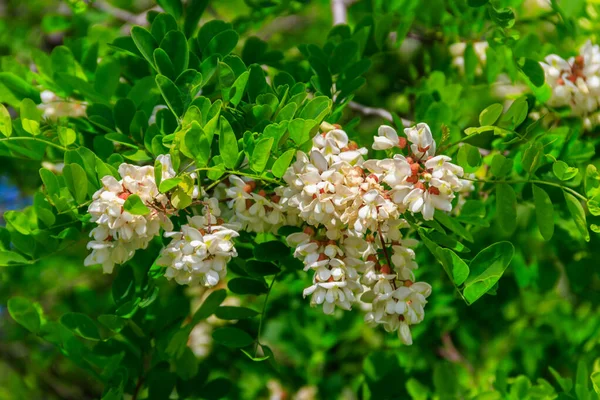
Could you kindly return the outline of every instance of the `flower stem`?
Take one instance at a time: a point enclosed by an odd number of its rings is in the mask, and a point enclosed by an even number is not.
[[[263,305],[261,313],[255,346],[254,352],[254,356],[256,359],[259,343],[260,345],[260,338],[262,330],[263,322],[265,316],[266,308],[271,290],[279,274],[278,272],[274,277],[269,286]]]

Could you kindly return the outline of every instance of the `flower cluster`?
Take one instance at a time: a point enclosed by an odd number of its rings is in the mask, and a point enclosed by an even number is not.
[[[93,240],[86,246],[93,251],[84,261],[85,266],[101,264],[105,273],[111,273],[115,264],[121,264],[132,258],[136,250],[146,248],[153,237],[159,234],[161,228],[169,230],[173,227],[167,215],[163,212],[168,202],[168,198],[159,192],[155,182],[154,167],[150,166],[141,167],[124,163],[119,166],[118,171],[122,179],[118,180],[112,176],[108,175],[102,178],[103,187],[93,195],[93,200],[88,209],[91,216],[91,221],[98,225],[89,233]],[[137,195],[148,207],[151,211],[146,215],[135,215],[123,209],[126,199],[132,195]],[[158,156],[158,160],[162,165],[162,179],[172,178],[176,174],[172,167],[170,156]]]
[[[294,163],[283,176],[287,186],[280,189],[281,195],[280,204],[288,214],[296,213],[305,226],[304,231],[288,236],[288,243],[295,248],[294,256],[304,261],[305,270],[313,272],[313,285],[305,289],[304,296],[311,296],[311,305],[322,305],[324,313],[331,314],[337,307],[348,311],[359,298],[372,300],[373,310],[365,316],[367,322],[384,325],[388,331],[398,331],[403,343],[411,343],[409,325],[419,323],[423,317],[423,308],[432,288],[424,282],[414,283],[415,254],[412,248],[418,242],[405,238],[402,231],[410,226],[402,216],[403,212],[420,213],[425,220],[433,219],[435,209],[450,212],[452,208],[451,201],[464,186],[460,179],[463,169],[451,163],[449,157],[435,155],[436,145],[429,127],[424,123],[405,130],[406,137],[401,137],[389,126],[381,126],[373,146],[375,150],[408,149],[408,155],[396,154],[393,158],[365,160],[367,149],[358,147],[340,127],[326,126],[323,132],[315,137],[310,153],[298,152]]]
[[[226,274],[226,266],[229,260],[237,255],[232,239],[239,235],[237,231],[239,227],[224,223],[220,217],[220,211],[217,199],[212,198],[203,200],[204,208],[203,214],[187,218],[188,223],[181,226],[181,231],[166,232],[164,237],[172,237],[171,242],[163,250],[160,257],[157,261],[157,265],[166,267],[165,276],[169,279],[173,279],[180,284],[199,284],[209,287],[215,286]]]
[[[600,102],[600,47],[588,41],[580,50],[579,55],[566,60],[555,54],[548,55],[541,64],[545,72],[546,81],[552,89],[552,95],[547,104],[552,107],[570,107],[574,115],[585,117],[584,121],[587,128],[591,127],[592,121],[589,115],[598,110]],[[596,123],[600,122],[600,114],[594,117]]]

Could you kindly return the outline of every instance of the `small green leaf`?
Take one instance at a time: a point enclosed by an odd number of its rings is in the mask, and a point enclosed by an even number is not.
[[[134,26],[131,31],[131,37],[133,40],[139,51],[143,56],[150,64],[153,68],[155,66],[153,54],[155,49],[159,47],[153,35],[149,31],[142,27],[138,26]]]
[[[23,129],[27,132],[35,136],[41,134],[40,127],[41,110],[39,110],[34,102],[31,99],[27,98],[23,99],[20,105],[20,116]]]
[[[285,173],[290,165],[295,153],[295,149],[290,149],[277,158],[273,165],[271,170],[274,176],[281,178]]]
[[[537,185],[532,185],[533,194],[538,227],[543,238],[547,241],[552,238],[554,231],[554,209],[550,198],[546,192]]]
[[[438,248],[437,255],[445,269],[447,273],[453,281],[456,286],[459,286],[463,284],[469,275],[469,267],[464,260],[451,250],[446,248]]]
[[[249,161],[249,165],[255,172],[260,173],[264,170],[266,166],[269,159],[274,140],[271,136],[268,138],[263,138],[257,142],[251,155]]]
[[[187,41],[185,35],[180,31],[169,31],[160,44],[160,48],[164,50],[168,55],[174,68],[175,74],[177,76],[187,69],[189,64],[189,53]]]
[[[183,97],[181,92],[174,83],[170,79],[165,76],[161,75],[156,75],[156,83],[166,103],[175,116],[178,118],[183,114],[184,107],[182,97]]]
[[[586,241],[590,241],[590,236],[588,231],[586,219],[585,212],[580,202],[576,197],[569,193],[568,194],[565,190],[564,194],[565,200],[567,204],[568,209],[577,227],[582,235]]]
[[[524,170],[531,174],[535,172],[543,158],[544,153],[542,144],[538,142],[532,142],[524,152],[522,156],[521,164]]]
[[[112,331],[117,333],[121,331],[126,325],[127,321],[115,315],[106,314],[98,316],[98,321],[103,325]]]
[[[202,320],[207,318],[212,315],[226,298],[226,291],[222,288],[211,293],[204,301],[200,307],[193,316],[191,324],[194,326],[195,325]]]
[[[558,178],[563,181],[567,181],[574,178],[578,174],[579,168],[571,167],[566,163],[562,161],[558,160],[552,166],[554,175]]]
[[[215,314],[219,319],[226,320],[235,320],[252,318],[260,314],[256,311],[245,307],[222,306],[217,308]]]
[[[585,192],[588,198],[594,197],[598,193],[600,186],[600,174],[597,169],[595,165],[589,164],[586,169],[585,175],[584,186]]]
[[[0,132],[6,137],[10,137],[12,133],[12,122],[11,117],[8,111],[4,105],[0,103]]]
[[[74,143],[76,139],[76,133],[73,129],[66,127],[62,126],[59,126],[57,130],[58,132],[59,141],[60,141],[62,145],[66,147]]]
[[[544,86],[545,79],[545,75],[544,71],[539,62],[528,58],[525,58],[523,62],[520,66],[521,71],[526,75],[534,86],[539,87]]]
[[[218,343],[226,346],[232,348],[240,348],[248,346],[254,342],[254,340],[249,334],[242,330],[234,327],[224,327],[215,330],[212,335],[213,339]]]
[[[230,99],[230,103],[236,106],[239,104],[245,92],[248,81],[250,73],[247,71],[238,76],[231,88],[229,95]]]
[[[498,242],[484,249],[476,255],[470,264],[470,274],[465,283],[463,294],[466,300],[469,304],[473,303],[491,289],[498,281],[510,263],[514,254],[514,246],[509,242]]]
[[[183,6],[181,0],[157,0],[157,2],[163,10],[169,14],[171,14],[175,19],[179,19],[183,12]]]
[[[29,264],[32,263],[21,255],[13,251],[0,250],[0,267],[5,266],[25,264]],[[43,210],[48,212],[48,210]]]
[[[0,72],[0,84],[2,84],[18,99],[22,99],[27,98],[32,99],[35,103],[39,104],[41,101],[39,91],[34,87],[30,84],[18,76],[11,72]]]
[[[457,160],[459,165],[463,167],[464,171],[468,173],[472,173],[478,170],[481,164],[482,159],[479,150],[475,147],[469,144],[464,143],[460,148],[458,152]]]
[[[171,178],[165,180],[160,183],[160,185],[159,189],[161,193],[165,193],[176,187],[182,182],[182,178]]]
[[[220,119],[219,147],[220,155],[226,167],[232,169],[235,167],[238,157],[238,146],[237,139],[233,130],[227,119],[221,116]]]
[[[274,240],[275,241],[264,242],[259,244],[254,247],[254,255],[257,260],[262,261],[277,261],[281,260],[286,257],[290,255],[290,250],[285,244],[280,241]]]
[[[63,315],[60,320],[61,324],[67,328],[72,331],[77,335],[86,339],[97,341],[102,340],[96,324],[90,317],[85,314],[76,312],[71,312]]]
[[[88,181],[86,173],[82,167],[78,164],[72,163],[70,164],[66,164],[63,169],[63,174],[67,186],[75,199],[77,203],[82,204],[85,200],[87,194],[88,188]]]
[[[243,277],[239,277],[233,279],[228,282],[228,287],[231,292],[238,294],[249,294],[258,295],[262,294],[267,293],[268,289],[264,281],[256,279]]]
[[[260,261],[256,260],[248,260],[245,264],[245,268],[250,275],[259,277],[277,274],[281,269],[276,265],[271,262]]]
[[[137,194],[130,194],[127,198],[123,205],[123,209],[134,215],[145,215],[149,213],[150,209],[148,208]]]
[[[503,109],[503,105],[496,103],[489,106],[480,113],[479,118],[480,126],[484,126],[493,125],[498,119],[502,113]]]
[[[8,310],[12,318],[18,323],[34,334],[39,333],[41,325],[41,316],[39,310],[34,303],[27,299],[22,297],[13,297],[7,301]]]
[[[208,44],[208,45],[202,57],[206,58],[211,55],[218,54],[224,57],[228,55],[236,46],[239,39],[239,35],[233,30],[229,29],[219,33],[212,38]]]
[[[503,183],[496,185],[496,211],[498,224],[505,233],[510,234],[516,229],[516,217],[517,219],[516,208],[517,203],[515,191],[510,185]]]
[[[491,172],[495,177],[502,178],[506,176],[512,172],[513,164],[513,159],[507,158],[500,154],[495,154],[492,159],[491,166]]]

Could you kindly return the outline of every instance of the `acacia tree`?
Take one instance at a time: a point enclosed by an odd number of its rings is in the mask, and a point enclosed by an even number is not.
[[[268,42],[245,33],[269,13],[284,14],[300,9],[296,1],[265,5],[251,3],[253,14],[234,23],[203,17],[208,1],[159,0],[160,8],[147,13],[147,21],[102,47],[86,36],[53,48],[50,53],[33,51],[31,68],[15,67],[0,73],[4,106],[0,107],[1,154],[14,160],[42,163],[32,206],[5,213],[0,262],[10,272],[37,266],[42,261],[84,243],[89,253],[76,262],[93,281],[109,273],[111,299],[100,306],[48,313],[35,299],[17,295],[7,301],[13,319],[44,342],[49,343],[103,386],[103,399],[244,397],[244,389],[234,383],[239,372],[229,369],[228,374],[209,375],[227,361],[215,354],[200,362],[192,345],[211,316],[234,323],[214,329],[210,337],[229,350],[229,357],[282,370],[274,347],[282,344],[262,339],[274,286],[290,287],[278,299],[280,311],[292,320],[297,298],[305,298],[301,306],[321,309],[325,315],[316,318],[346,318],[395,334],[387,338],[396,347],[424,340],[435,321],[425,327],[425,309],[440,301],[434,317],[448,323],[440,309],[445,300],[436,300],[436,288],[469,306],[499,292],[502,277],[512,261],[520,287],[534,280],[524,266],[530,264],[532,242],[544,247],[559,231],[568,255],[550,252],[564,276],[569,264],[593,258],[590,231],[599,232],[598,226],[586,221],[599,215],[600,176],[592,161],[600,89],[600,50],[589,42],[570,60],[553,55],[542,57],[533,33],[519,38],[513,11],[487,1],[447,2],[448,13],[476,19],[473,31],[488,30],[487,42],[458,41],[450,46],[453,37],[470,36],[460,21],[453,27],[464,32],[443,32],[446,58],[434,63],[429,57],[440,49],[430,31],[445,19],[432,12],[419,25],[410,25],[422,7],[417,1],[374,3],[373,15],[346,25],[347,1],[332,2],[338,24],[318,43],[298,45],[295,54],[270,49]],[[410,108],[403,117],[359,100],[361,92],[370,90],[369,75],[382,68],[379,58],[385,49],[400,45],[413,26],[427,29],[411,31],[424,43],[435,42],[422,60],[405,67],[415,84],[407,92]],[[392,389],[381,385],[389,372],[377,373],[391,362],[375,355],[354,388],[365,397],[396,398],[406,391],[415,398],[426,398],[428,389],[416,380]],[[557,392],[546,380],[532,387],[526,377],[517,378],[508,390],[499,371],[495,386],[497,396],[538,394],[553,399]],[[502,92],[484,106],[463,102],[468,89],[510,82],[518,93],[506,102]],[[490,389],[459,389],[452,381],[452,369],[436,366],[433,381],[439,397]],[[579,368],[576,388],[578,398],[592,398],[585,361]],[[569,16],[556,3],[550,9],[548,18],[562,18],[567,33],[575,29]],[[565,399],[572,383],[552,370]],[[386,120],[370,126],[359,123],[359,115],[373,115]],[[190,302],[190,292],[204,296],[199,306]],[[224,303],[228,293],[240,300],[235,306]],[[478,115],[477,127],[469,116]]]

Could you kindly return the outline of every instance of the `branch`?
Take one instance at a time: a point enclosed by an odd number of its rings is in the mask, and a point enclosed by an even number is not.
[[[120,29],[125,33],[129,33],[130,26],[135,25],[144,25],[148,22],[146,18],[149,11],[156,10],[163,10],[158,6],[153,7],[139,14],[134,14],[130,12],[116,7],[103,0],[96,0],[92,3],[94,7],[111,15],[115,18],[123,21],[127,23]]]
[[[354,110],[359,112],[364,115],[369,116],[375,116],[380,117],[388,121],[393,122],[393,118],[391,113],[385,109],[369,107],[353,101],[348,103],[349,107]],[[411,121],[403,118],[401,118],[403,126],[407,128],[412,126],[415,124]]]

